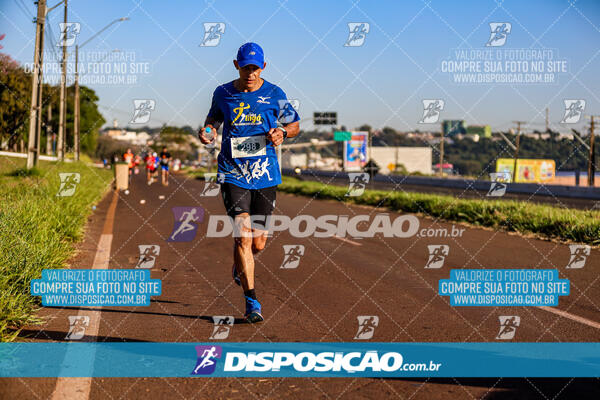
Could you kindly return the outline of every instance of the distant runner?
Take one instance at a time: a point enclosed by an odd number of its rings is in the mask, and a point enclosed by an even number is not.
[[[128,164],[129,172],[129,179],[131,179],[132,172],[135,165],[135,162],[134,155],[129,147],[125,153],[124,153],[123,157],[123,161],[127,163]]]
[[[153,183],[153,176],[156,169],[155,166],[155,158],[153,154],[149,152],[146,157],[145,159],[147,175],[147,184],[150,185]]]
[[[161,150],[160,157],[161,174],[162,183],[164,186],[168,186],[169,168],[169,163],[171,159],[171,154],[168,152],[166,147],[163,147],[162,152]]]
[[[259,216],[264,220],[275,208],[276,186],[282,182],[275,147],[281,144],[286,137],[295,137],[299,131],[299,116],[294,108],[290,116],[286,94],[277,86],[261,78],[261,74],[266,65],[262,48],[257,43],[247,43],[241,46],[233,63],[239,74],[239,78],[218,87],[213,93],[212,104],[204,125],[199,132],[200,141],[206,145],[215,141],[217,130],[223,122],[221,150],[218,157],[218,172],[224,174],[225,180],[221,190],[227,214],[233,219],[237,234],[234,240],[234,252],[233,276],[235,281],[243,287],[246,304],[245,318],[251,323],[263,321],[261,306],[255,294],[254,275],[254,255],[265,247],[267,230],[264,223],[251,225],[249,216]]]

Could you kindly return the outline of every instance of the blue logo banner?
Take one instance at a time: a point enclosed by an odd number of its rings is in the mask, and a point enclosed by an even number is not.
[[[224,342],[212,343],[0,343],[0,377],[383,377],[600,377],[600,343],[317,343],[230,343]]]

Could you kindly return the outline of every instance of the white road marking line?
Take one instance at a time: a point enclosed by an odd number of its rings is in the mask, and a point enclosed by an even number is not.
[[[103,230],[99,240],[92,267],[94,269],[108,269],[113,235],[112,233],[115,213],[118,196],[115,192],[109,206]],[[82,377],[78,378],[68,377],[59,377],[56,382],[56,386],[51,398],[53,400],[68,400],[76,399],[87,400],[90,394],[92,379],[91,377]],[[82,308],[78,311],[78,316],[89,316],[89,326],[85,331],[86,336],[92,336],[96,337],[98,335],[101,316],[101,310],[89,310]],[[82,357],[81,353],[77,353],[69,346],[62,365],[73,364],[68,361]],[[88,366],[91,375],[93,368],[95,353],[88,354],[89,361]]]
[[[338,235],[333,235],[333,238],[335,238],[342,241],[349,243],[356,246],[362,246],[362,243],[357,242],[352,240],[337,236]]]
[[[541,309],[558,315],[589,326],[594,327],[592,328],[600,329],[600,323],[595,322],[591,320],[575,315],[569,313],[552,307],[546,306],[537,306]]]

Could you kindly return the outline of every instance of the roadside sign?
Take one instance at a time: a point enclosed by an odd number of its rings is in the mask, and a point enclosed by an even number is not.
[[[368,132],[352,132],[351,139],[344,142],[343,151],[344,171],[361,171],[367,161]]]
[[[314,112],[313,115],[314,125],[337,125],[337,112]]]
[[[344,141],[351,140],[352,136],[352,132],[344,131],[335,131],[334,134],[334,140],[337,141]]]

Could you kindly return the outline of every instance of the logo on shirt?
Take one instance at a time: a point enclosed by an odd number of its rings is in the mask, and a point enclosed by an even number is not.
[[[270,99],[270,97],[268,96],[258,96],[259,100],[257,100],[257,103],[268,104],[270,104],[270,102],[265,100]]]
[[[250,104],[242,102],[240,102],[238,107],[232,108],[235,116],[231,123],[233,125],[239,126],[248,125],[262,125],[263,121],[261,115],[250,112],[246,114],[246,110],[250,110]]]

